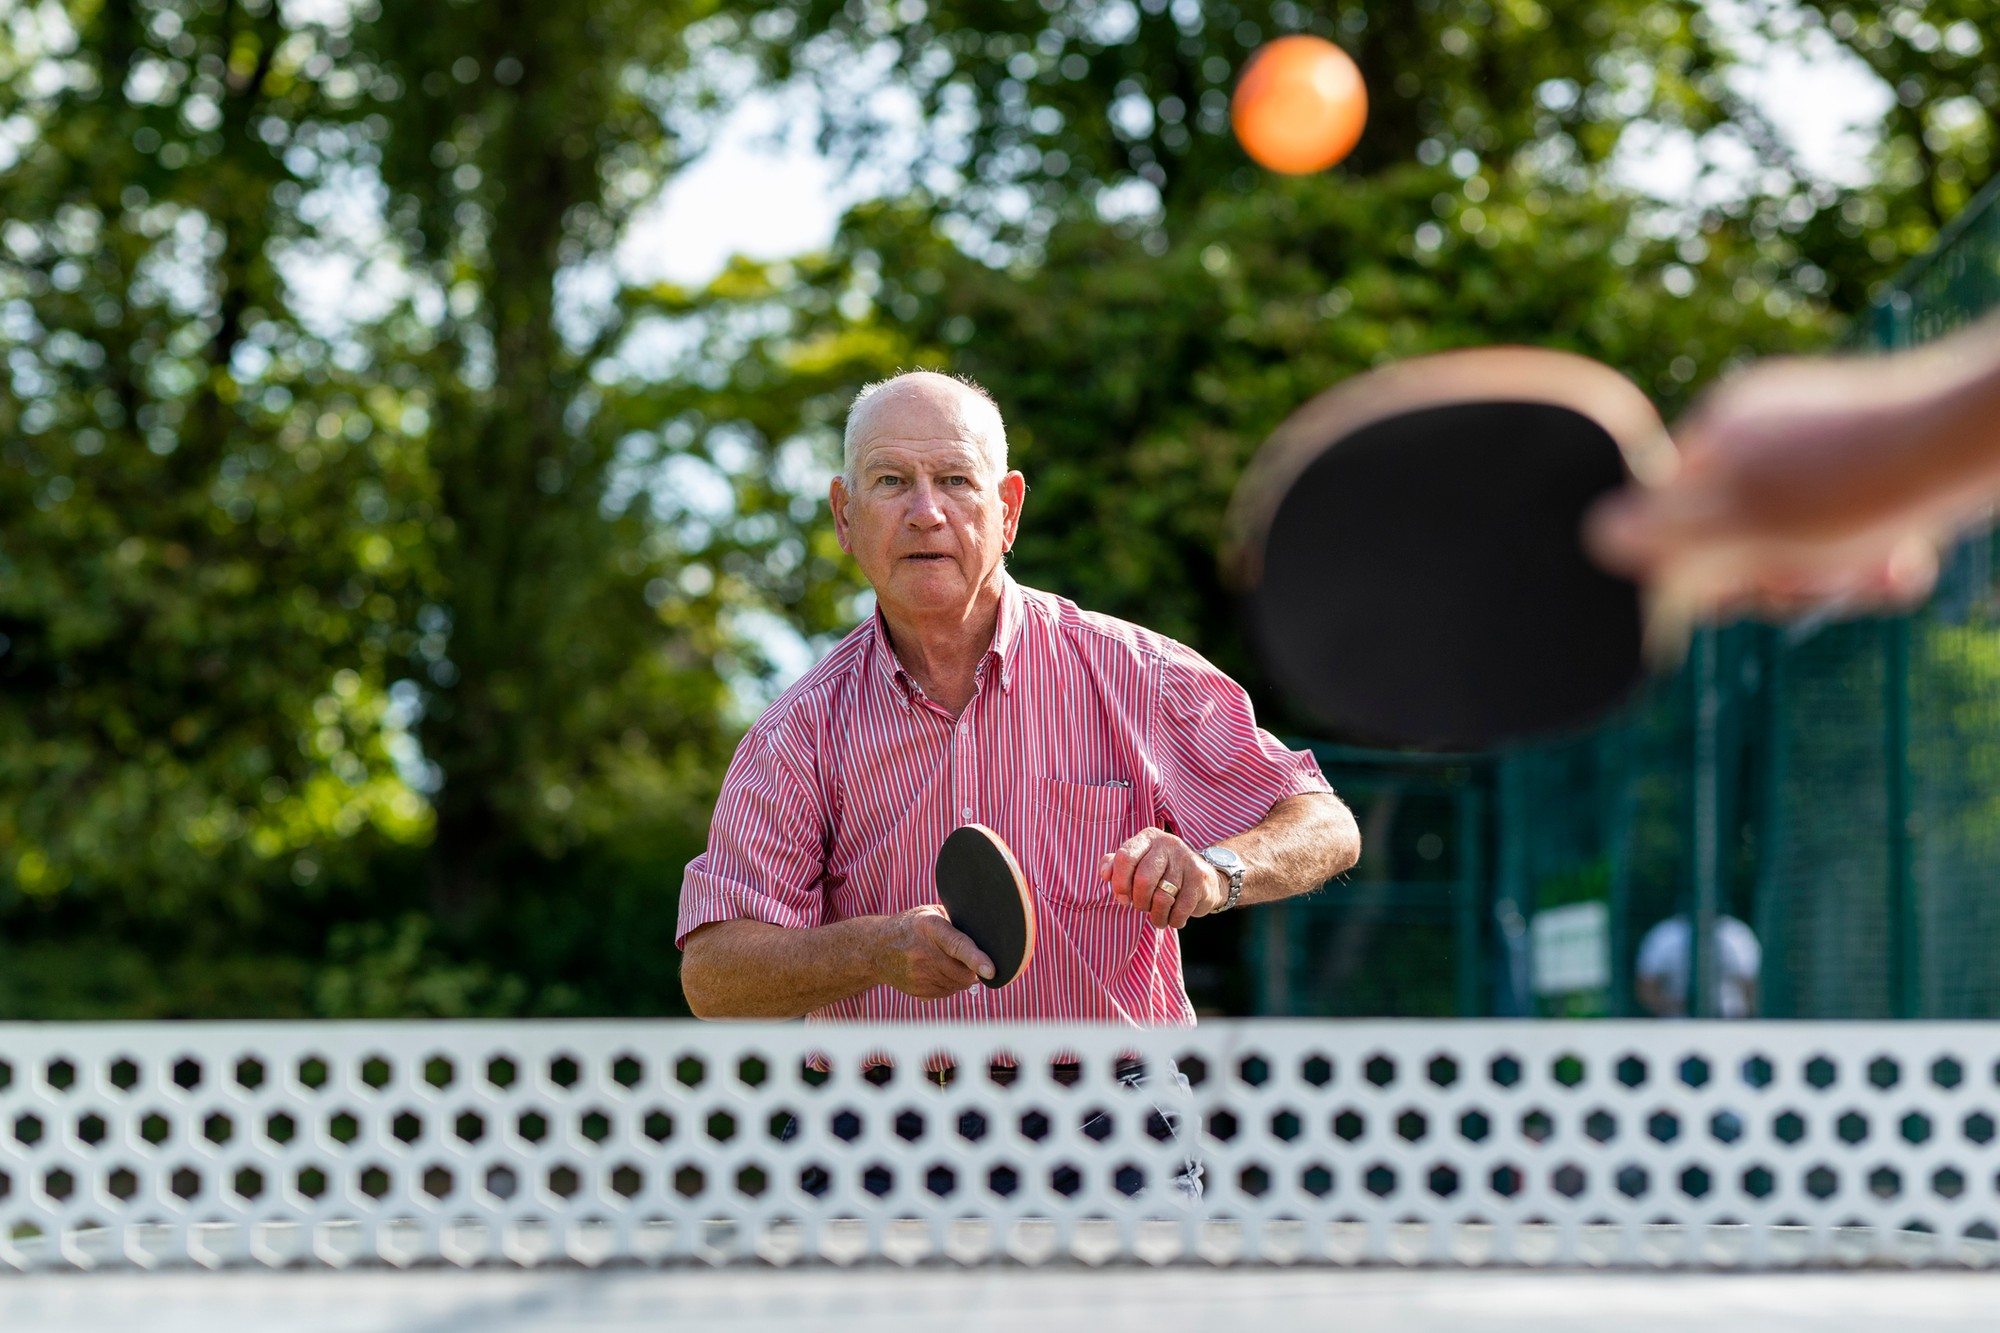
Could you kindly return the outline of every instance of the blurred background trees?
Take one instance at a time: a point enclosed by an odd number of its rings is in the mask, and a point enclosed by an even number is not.
[[[1252,682],[1213,558],[1230,485],[1262,434],[1313,391],[1367,364],[1449,346],[1511,340],[1568,346],[1625,368],[1671,412],[1734,363],[1839,339],[1845,320],[1993,174],[2000,57],[1974,0],[1879,6],[1436,0],[1358,5],[972,2],[271,4],[269,0],[0,2],[0,1012],[18,1014],[675,1012],[674,895],[737,731],[778,680],[773,644],[827,642],[862,609],[822,516],[843,403],[861,381],[917,364],[974,373],[1001,399],[1032,491],[1016,575],[1188,640]],[[632,283],[613,260],[621,238],[747,92],[784,85],[810,97],[826,154],[889,183],[850,211],[829,250],[779,263],[738,262],[700,291]],[[1372,124],[1353,160],[1323,177],[1286,181],[1252,170],[1227,134],[1227,90],[1262,40],[1305,29],[1343,42],[1371,80]],[[1782,42],[1852,51],[1893,92],[1868,169],[1836,183],[1807,171],[1746,89],[1745,55]],[[1628,169],[1648,145],[1689,145],[1715,167],[1686,199],[1648,194]]]

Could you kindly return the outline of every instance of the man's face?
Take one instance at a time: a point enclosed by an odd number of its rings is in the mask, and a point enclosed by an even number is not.
[[[855,457],[855,484],[851,493],[844,478],[834,479],[831,499],[841,546],[854,557],[890,617],[967,611],[985,591],[998,591],[997,572],[1014,538],[1025,487],[1018,471],[996,476],[981,436],[985,415],[968,409],[961,386],[933,382],[884,390],[893,397],[870,405]]]

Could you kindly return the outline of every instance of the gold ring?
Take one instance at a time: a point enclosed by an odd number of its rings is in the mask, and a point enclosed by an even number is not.
[[[1157,891],[1163,892],[1171,896],[1176,896],[1178,891],[1178,887],[1169,881],[1162,881],[1157,887]]]

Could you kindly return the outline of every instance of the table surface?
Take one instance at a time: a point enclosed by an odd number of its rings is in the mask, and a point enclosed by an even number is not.
[[[1459,1333],[1475,1325],[1485,1333],[1681,1333],[1689,1327],[1754,1328],[1760,1333],[1876,1333],[1877,1329],[1992,1331],[2000,1304],[2000,1274],[1941,1272],[1688,1273],[1242,1269],[871,1269],[848,1270],[495,1271],[30,1274],[0,1276],[0,1328],[17,1333],[628,1333],[675,1329],[868,1331],[886,1333],[1020,1329],[1025,1319],[1036,1333],[1204,1330],[1264,1319],[1276,1330],[1318,1319],[1347,1333]]]

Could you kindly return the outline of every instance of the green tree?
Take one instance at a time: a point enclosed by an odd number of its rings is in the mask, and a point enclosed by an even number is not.
[[[0,873],[9,899],[199,928],[206,912],[263,919],[272,891],[317,884],[336,861],[352,873],[373,848],[422,839],[430,812],[391,762],[401,734],[387,694],[421,569],[433,478],[395,386],[342,359],[290,312],[276,261],[300,233],[298,181],[279,150],[339,98],[317,52],[325,32],[286,29],[267,5],[161,6],[110,3],[14,11],[0,62],[0,119],[11,128],[12,157],[0,179],[0,303],[8,347],[0,389],[0,680]]]
[[[1882,125],[1874,180],[1817,217],[1823,233],[1811,235],[1815,247],[1866,272],[1859,255],[1879,266],[1922,252],[2000,167],[2000,45],[1996,45],[1991,7],[1977,0],[1929,0],[1876,6],[1808,0],[1796,10],[1774,11],[1764,17],[1771,36],[1781,41],[1817,32],[1828,34],[1879,78],[1895,96]]]
[[[1,55],[0,296],[10,347],[0,399],[1,492],[11,518],[0,540],[0,866],[12,928],[138,930],[149,950],[249,948],[332,960],[313,1001],[299,969],[274,971],[267,1004],[380,1007],[381,994],[455,995],[450,1004],[552,1009],[672,1003],[671,885],[699,832],[732,728],[731,685],[767,669],[731,620],[766,590],[731,571],[785,565],[785,530],[757,522],[760,506],[788,516],[795,499],[750,472],[700,538],[714,569],[684,558],[664,456],[676,447],[651,385],[617,360],[631,312],[675,303],[675,293],[621,292],[608,260],[622,226],[678,164],[711,96],[692,59],[784,60],[713,4],[383,7],[365,1],[323,22],[290,23],[269,0],[86,0],[9,14]],[[488,953],[548,984],[421,984],[442,951]],[[793,577],[766,579],[806,623],[825,579],[801,561]],[[332,277],[347,295],[332,309],[313,293]]]

